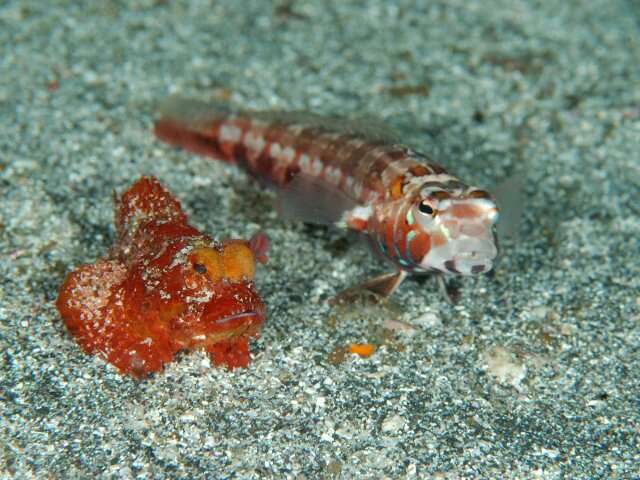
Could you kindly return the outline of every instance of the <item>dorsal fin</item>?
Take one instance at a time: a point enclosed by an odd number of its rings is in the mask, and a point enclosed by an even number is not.
[[[213,123],[229,116],[233,112],[228,104],[213,101],[209,102],[174,95],[167,98],[159,107],[159,113],[163,121],[171,121],[187,129],[198,131],[205,129]]]
[[[246,115],[252,118],[256,118],[272,124],[291,125],[299,125],[303,127],[317,129],[319,133],[335,133],[343,135],[350,135],[360,137],[365,140],[387,144],[394,144],[399,143],[399,135],[394,129],[380,120],[371,118],[347,118],[336,116],[325,116],[302,111],[291,111],[287,112],[275,111],[258,111],[256,112],[244,112],[240,115]]]
[[[193,130],[199,130],[208,126],[212,123],[232,115],[240,118],[244,117],[263,121],[270,124],[291,125],[299,125],[303,127],[317,129],[319,133],[335,133],[343,135],[353,135],[369,141],[387,144],[398,144],[400,136],[391,126],[376,118],[348,118],[330,115],[326,116],[302,111],[256,111],[235,109],[227,103],[189,98],[176,95],[171,95],[159,106],[159,113],[162,120],[169,120]]]

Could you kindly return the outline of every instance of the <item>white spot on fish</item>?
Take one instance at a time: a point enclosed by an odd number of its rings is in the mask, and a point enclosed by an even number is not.
[[[277,159],[279,158],[282,151],[281,147],[279,143],[272,143],[270,147],[270,156],[273,158]]]
[[[310,159],[308,155],[304,153],[300,155],[299,161],[299,165],[301,170],[306,173],[309,173],[310,167]]]
[[[242,134],[242,130],[237,126],[225,123],[221,126],[219,134],[219,138],[221,142],[230,142],[234,143],[240,141]]]
[[[316,157],[315,157],[312,164],[312,171],[311,173],[315,175],[320,175],[324,167],[324,166],[320,158]]]
[[[245,136],[244,143],[247,148],[251,151],[257,154],[261,153],[264,148],[266,143],[264,139],[261,135],[254,134],[250,129]]]
[[[350,215],[355,218],[367,221],[373,213],[373,208],[370,204],[366,206],[357,206],[351,210]]]
[[[289,163],[292,162],[295,157],[296,153],[294,149],[291,147],[287,147],[282,150],[282,151],[281,155],[284,160]]]
[[[340,182],[342,175],[340,168],[328,166],[326,169],[325,174],[326,180],[330,183],[334,185],[338,185]]]

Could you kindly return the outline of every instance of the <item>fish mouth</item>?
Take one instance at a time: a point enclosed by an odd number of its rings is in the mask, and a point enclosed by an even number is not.
[[[259,337],[260,328],[264,320],[264,311],[259,308],[255,308],[216,318],[210,317],[206,322],[205,332],[201,330],[196,334],[191,336],[187,342],[193,347],[204,347],[239,337]]]
[[[495,259],[497,255],[497,249],[495,243],[490,239],[474,239],[466,237],[454,240],[440,247],[432,248],[422,261],[424,269],[438,270],[444,273],[460,275],[476,275],[488,272],[493,268]]]
[[[452,260],[445,262],[445,266],[450,272],[466,275],[473,275],[488,272],[493,268],[493,261],[497,255],[497,250],[493,242],[486,242],[477,242],[471,247],[453,256]]]
[[[214,323],[221,326],[231,326],[232,324],[239,323],[243,324],[246,323],[246,320],[253,318],[257,319],[260,315],[259,311],[254,309],[226,316],[215,320]]]

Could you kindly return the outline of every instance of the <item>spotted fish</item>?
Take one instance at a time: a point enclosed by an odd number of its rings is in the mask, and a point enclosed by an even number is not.
[[[280,193],[279,207],[283,214],[300,218],[308,222],[339,225],[367,235],[372,248],[395,265],[393,271],[364,283],[364,287],[383,295],[391,295],[407,275],[434,272],[462,275],[482,274],[492,269],[497,252],[494,226],[498,218],[498,208],[494,197],[486,191],[464,183],[426,156],[398,142],[381,128],[367,128],[348,121],[298,113],[230,112],[226,107],[188,99],[170,98],[161,109],[161,116],[154,127],[156,136],[169,144],[239,165],[252,175],[276,187]]]

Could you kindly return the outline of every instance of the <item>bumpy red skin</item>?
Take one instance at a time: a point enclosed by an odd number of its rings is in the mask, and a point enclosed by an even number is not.
[[[235,240],[220,244],[187,224],[187,218],[178,201],[155,179],[142,177],[116,203],[116,219],[117,237],[108,257],[90,265],[84,265],[69,274],[61,288],[56,305],[66,325],[85,352],[101,355],[123,373],[139,378],[160,370],[182,349],[204,348],[210,353],[213,363],[231,368],[248,366],[250,359],[248,340],[258,336],[265,317],[265,307],[250,278],[214,278],[200,265],[196,265],[188,254],[196,248],[208,247],[220,252],[230,242],[244,242]]]

